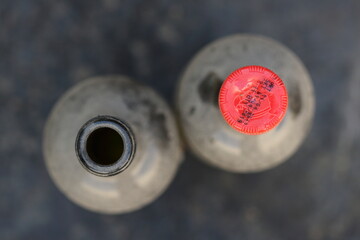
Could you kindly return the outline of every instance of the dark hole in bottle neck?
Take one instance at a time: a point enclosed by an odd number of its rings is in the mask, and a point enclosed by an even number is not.
[[[109,165],[113,164],[120,159],[123,153],[124,149],[124,142],[121,136],[118,132],[113,129],[107,127],[103,127],[95,130],[89,136],[86,143],[86,150],[90,158],[96,163],[102,165]]]

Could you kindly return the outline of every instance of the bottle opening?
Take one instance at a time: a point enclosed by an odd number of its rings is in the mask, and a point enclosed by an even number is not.
[[[112,129],[107,127],[103,127],[95,130],[89,136],[87,140],[86,149],[89,156],[95,163],[102,165],[110,165],[115,163],[121,157],[124,150],[124,143],[122,138],[120,134],[116,131]]]
[[[238,131],[245,134],[256,135],[267,132],[274,128],[281,122],[285,115],[288,103],[288,97],[285,85],[280,77],[270,70],[261,66],[247,66],[236,70],[228,76],[222,85],[219,94],[219,104],[220,110],[224,118],[229,125]]]
[[[79,160],[82,166],[87,170],[96,175],[103,176],[111,176],[121,172],[127,168],[131,162],[135,151],[135,143],[133,135],[129,127],[122,121],[116,118],[109,116],[100,116],[90,120],[82,126],[77,136],[75,149]]]

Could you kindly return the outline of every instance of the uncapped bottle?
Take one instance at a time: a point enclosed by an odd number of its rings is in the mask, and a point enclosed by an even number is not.
[[[106,76],[89,79],[80,83],[65,93],[52,110],[45,127],[43,147],[46,164],[51,177],[60,190],[70,199],[81,206],[90,210],[105,213],[122,213],[132,211],[140,208],[156,199],[167,187],[173,178],[182,159],[183,154],[176,125],[172,113],[166,103],[150,88],[133,81],[123,76]]]

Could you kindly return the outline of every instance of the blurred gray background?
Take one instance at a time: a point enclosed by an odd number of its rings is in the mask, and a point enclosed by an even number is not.
[[[249,239],[254,240],[293,239],[340,239],[351,240],[360,239],[360,147],[356,147],[360,139],[360,29],[360,0],[336,0],[319,1],[309,0],[250,0],[246,1],[234,0],[60,0],[1,0],[0,5],[0,239],[88,239]],[[82,209],[71,202],[55,188],[46,171],[41,150],[42,131],[47,116],[56,100],[69,88],[85,78],[97,75],[118,73],[128,75],[153,87],[172,104],[177,79],[191,57],[206,44],[222,36],[243,32],[261,34],[276,39],[289,47],[302,59],[309,70],[314,82],[317,100],[317,112],[312,131],[301,149],[286,163],[272,170],[257,174],[240,175],[227,173],[205,165],[189,153],[170,187],[157,201],[137,212],[116,216],[99,215]]]

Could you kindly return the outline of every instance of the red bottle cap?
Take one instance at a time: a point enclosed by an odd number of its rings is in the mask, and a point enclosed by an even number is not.
[[[224,118],[231,127],[242,133],[252,135],[256,135],[264,133],[276,127],[281,121],[285,115],[288,103],[288,98],[286,88],[283,82],[277,74],[266,68],[259,66],[247,66],[236,70],[228,76],[222,85],[219,95],[219,107]]]

